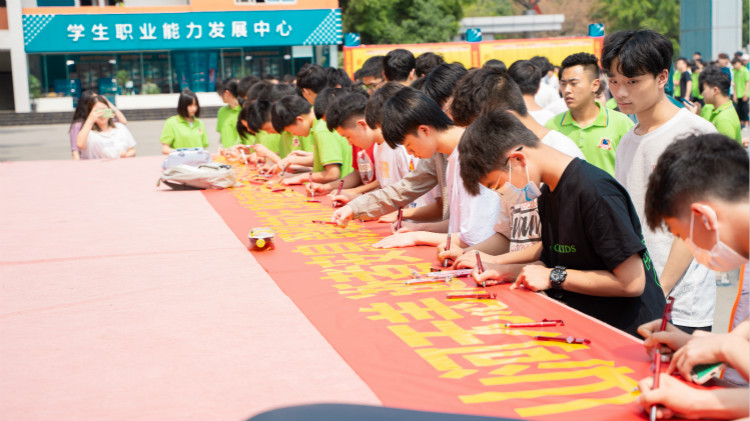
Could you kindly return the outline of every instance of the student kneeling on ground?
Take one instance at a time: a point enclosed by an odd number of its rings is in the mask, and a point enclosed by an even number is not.
[[[478,194],[478,183],[503,191],[515,191],[517,200],[531,200],[538,197],[538,207],[542,228],[542,242],[532,247],[502,255],[482,273],[473,272],[477,284],[515,280],[514,288],[524,287],[532,291],[549,290],[549,295],[565,304],[635,336],[638,326],[660,316],[665,304],[665,299],[656,281],[656,276],[643,240],[639,219],[626,191],[609,174],[583,161],[564,154],[544,144],[508,112],[492,111],[479,117],[466,131],[459,146],[461,177],[469,194]]]

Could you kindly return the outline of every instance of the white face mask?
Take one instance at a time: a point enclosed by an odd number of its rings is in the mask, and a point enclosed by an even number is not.
[[[531,201],[537,198],[541,195],[541,192],[537,185],[529,179],[528,167],[523,167],[525,168],[528,181],[524,188],[518,188],[511,184],[512,172],[512,168],[509,162],[509,180],[497,191],[502,201],[507,207],[516,204]]]
[[[691,212],[690,230],[688,239],[684,240],[687,246],[690,250],[696,261],[712,270],[723,272],[727,272],[740,267],[749,260],[742,256],[720,240],[718,229],[716,229],[716,242],[710,251],[698,247],[692,240],[695,212]],[[716,218],[715,212],[708,207],[703,208],[710,212],[715,220]]]

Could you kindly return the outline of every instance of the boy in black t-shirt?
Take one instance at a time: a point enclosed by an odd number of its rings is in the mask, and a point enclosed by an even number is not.
[[[512,288],[524,287],[533,291],[550,290],[549,295],[589,315],[636,336],[637,326],[660,316],[666,303],[642,238],[640,222],[626,190],[607,173],[581,160],[573,158],[543,144],[515,118],[507,112],[491,111],[481,116],[466,130],[459,145],[461,176],[469,193],[478,194],[477,182],[503,193],[504,198],[515,197],[519,202],[537,199],[542,228],[542,242],[537,246],[499,256],[499,264],[489,264],[483,273],[473,272],[477,284],[516,280]]]

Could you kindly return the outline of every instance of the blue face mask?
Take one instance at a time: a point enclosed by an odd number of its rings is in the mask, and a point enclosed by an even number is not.
[[[537,198],[541,195],[541,192],[537,185],[529,179],[528,167],[525,167],[528,183],[522,188],[518,188],[511,183],[512,173],[512,168],[509,162],[509,180],[497,191],[505,205],[508,206],[515,204],[531,201]]]

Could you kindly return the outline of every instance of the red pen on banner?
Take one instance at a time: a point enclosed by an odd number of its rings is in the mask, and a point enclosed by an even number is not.
[[[344,180],[342,179],[341,178],[337,191],[336,196],[340,195],[344,184]],[[332,203],[333,207],[337,207],[340,206],[339,201],[333,201]]]
[[[397,219],[396,230],[397,232],[401,229],[402,223],[403,214],[403,210],[404,209],[400,208],[398,210],[398,215]]]
[[[654,353],[655,362],[654,360],[654,368],[653,385],[652,390],[658,389],[661,369],[661,353],[659,349],[660,344],[658,344]],[[674,301],[674,297],[670,297],[667,298],[659,332],[663,332],[666,328],[668,322],[671,317],[671,313]],[[652,405],[650,409],[650,421],[655,421],[657,413],[657,405]]]
[[[285,175],[286,170],[289,164],[286,164],[282,169],[282,170],[280,174],[280,178],[283,178]]]
[[[332,221],[313,220],[312,220],[311,223],[321,224],[328,225],[337,225],[337,223]]]
[[[315,194],[313,189],[312,188],[312,182],[313,184],[312,177],[312,173],[309,173],[309,181],[308,188],[311,192],[311,199],[307,200],[306,201],[306,202],[313,203],[320,203],[320,201],[315,199]]]
[[[576,338],[572,336],[565,338],[548,337],[542,336],[534,336],[535,340],[545,341],[560,342],[572,344],[590,344],[591,342],[590,340],[583,338]]]
[[[522,323],[509,323],[505,324],[505,328],[518,328],[539,327],[565,326],[563,320],[552,320],[544,319],[540,322]]]
[[[272,192],[283,192],[287,189],[283,188],[275,188],[270,191]]]
[[[445,251],[450,251],[451,241],[451,233],[448,233],[447,236]],[[448,266],[448,258],[444,259],[443,266],[446,267]]]
[[[496,299],[496,293],[482,292],[470,292],[467,293],[448,294],[446,298],[449,299],[460,299],[464,298],[483,299]]]
[[[475,254],[477,266],[477,270],[479,274],[483,273],[484,269],[481,260],[480,254],[478,250],[475,250]],[[482,281],[482,288],[486,287],[486,281]]]

